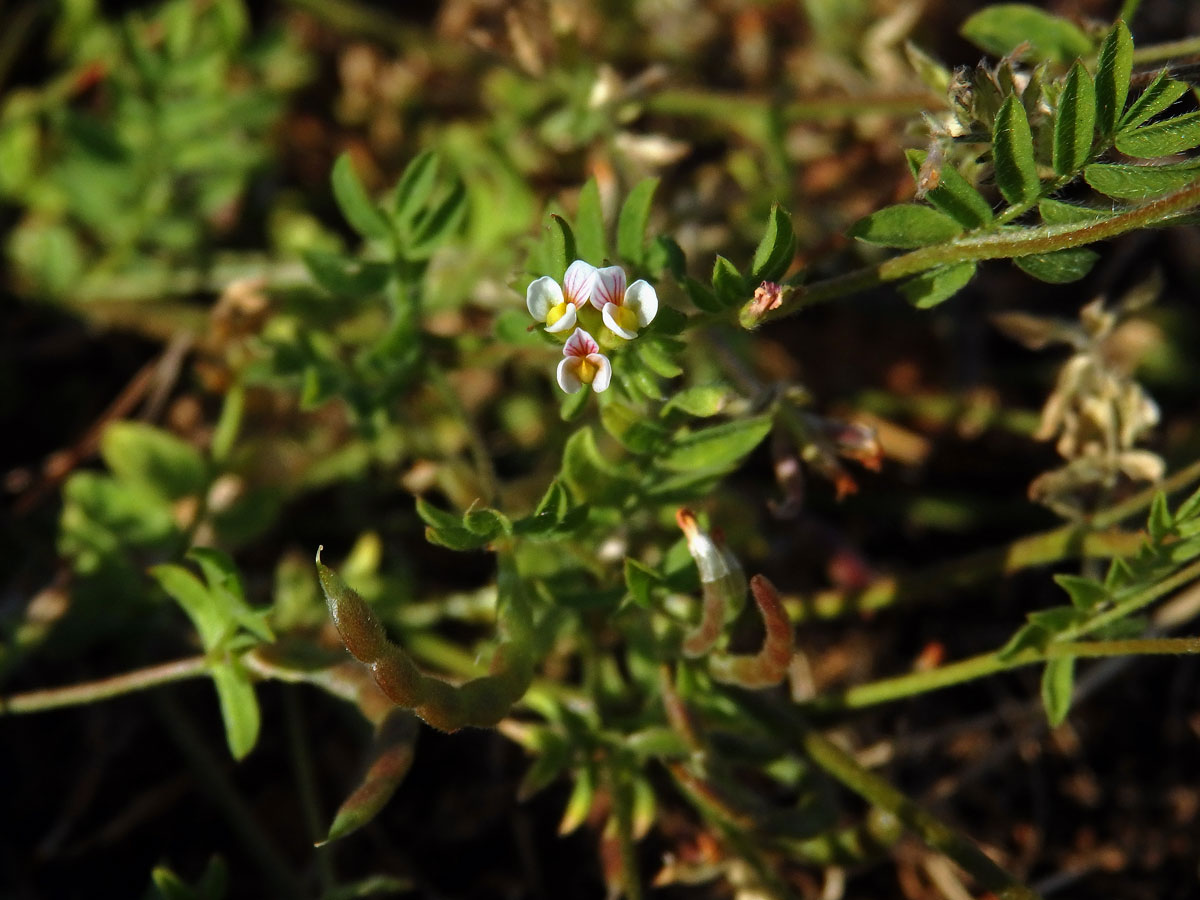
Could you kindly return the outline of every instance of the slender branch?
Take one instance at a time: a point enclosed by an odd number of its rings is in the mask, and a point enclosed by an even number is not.
[[[1135,65],[1146,65],[1182,57],[1200,55],[1200,36],[1194,36],[1174,41],[1134,48],[1133,61]]]
[[[1042,254],[1080,246],[1118,236],[1134,229],[1151,226],[1200,205],[1200,180],[1188,187],[1146,204],[1111,217],[1087,223],[1073,223],[1018,229],[963,237],[943,244],[920,248],[869,267],[798,288],[782,306],[765,312],[752,300],[740,312],[739,321],[743,327],[750,328],[793,314],[808,306],[838,298],[939,267],[964,262]]]
[[[1142,655],[1173,655],[1200,654],[1200,638],[1137,639],[1106,641],[1052,643],[1043,650],[1032,648],[1003,659],[995,651],[929,670],[881,680],[851,688],[839,694],[824,696],[804,705],[803,709],[822,713],[862,708],[907,698],[964,683],[1004,671],[1035,664],[1059,657],[1080,657],[1097,658]]]
[[[734,696],[739,708],[758,719],[775,732],[798,744],[813,762],[841,784],[870,803],[895,817],[932,849],[943,854],[967,872],[984,888],[994,893],[998,900],[1038,900],[1039,895],[1018,881],[981,851],[972,841],[958,833],[881,777],[867,770],[848,753],[811,728],[794,709],[783,707],[751,692],[740,692]]]
[[[175,682],[208,675],[210,662],[205,656],[196,656],[140,669],[108,678],[64,687],[43,689],[0,698],[0,715],[30,713],[91,703],[153,688]]]

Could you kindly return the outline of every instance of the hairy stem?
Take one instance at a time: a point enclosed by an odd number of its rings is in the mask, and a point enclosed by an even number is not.
[[[144,668],[100,680],[56,688],[42,689],[0,698],[0,715],[30,713],[91,703],[153,688],[179,681],[208,676],[210,661],[206,656],[196,656]]]
[[[1076,247],[1118,236],[1132,230],[1154,225],[1200,205],[1200,180],[1193,185],[1131,210],[1097,221],[1008,230],[964,237],[942,244],[921,248],[866,268],[800,287],[790,295],[788,301],[773,310],[765,311],[752,300],[742,308],[739,318],[742,327],[749,328],[793,314],[808,306],[842,297],[939,267],[964,262],[1027,256]]]

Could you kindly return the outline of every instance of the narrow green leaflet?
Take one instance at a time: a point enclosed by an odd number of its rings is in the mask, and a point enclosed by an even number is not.
[[[393,193],[392,205],[393,217],[402,231],[407,230],[430,198],[436,184],[439,165],[439,158],[434,151],[427,150],[417,155],[406,167]]]
[[[1053,728],[1063,723],[1068,715],[1072,699],[1074,680],[1074,656],[1054,657],[1046,663],[1041,684],[1041,695],[1049,723]]]
[[[387,282],[391,274],[391,266],[386,263],[363,261],[346,257],[340,254],[313,249],[305,249],[301,253],[304,264],[319,286],[335,296],[357,299],[368,297],[379,292]]]
[[[1066,249],[1047,254],[1028,255],[1014,258],[1013,262],[1026,273],[1044,282],[1058,284],[1074,282],[1086,276],[1099,258],[1099,254],[1086,247]]]
[[[1072,175],[1086,163],[1090,155],[1094,136],[1096,102],[1095,89],[1091,78],[1080,62],[1076,61],[1067,78],[1058,106],[1055,122],[1053,146],[1053,168],[1058,175]]]
[[[364,238],[386,239],[392,236],[391,225],[370,198],[354,169],[352,161],[348,153],[343,153],[334,164],[331,176],[331,183],[335,199],[343,215],[352,227]]]
[[[990,203],[951,165],[941,167],[937,186],[927,191],[923,198],[934,207],[952,218],[966,229],[973,229],[989,224],[994,217]],[[926,150],[909,149],[905,154],[915,181],[927,156]]]
[[[245,668],[236,659],[215,664],[211,673],[218,696],[220,708],[226,732],[227,743],[233,757],[238,760],[244,758],[256,745],[261,723],[260,710],[251,680]]]
[[[1114,214],[1112,210],[1089,207],[1049,198],[1044,198],[1038,202],[1038,209],[1042,219],[1047,224],[1078,224],[1107,218]]]
[[[655,587],[662,584],[662,578],[657,572],[634,559],[626,557],[624,564],[624,574],[627,588],[635,603],[644,608],[650,608],[652,604],[651,590]]]
[[[603,405],[600,415],[601,422],[606,431],[627,449],[636,454],[645,454],[654,451],[667,437],[667,431],[663,427],[627,405],[615,399]]]
[[[122,420],[114,422],[106,428],[101,438],[100,453],[110,470],[121,480],[144,487],[162,499],[175,500],[200,493],[206,488],[208,481],[207,467],[202,455],[195,447],[165,431],[143,423]]]
[[[571,489],[575,495],[586,501],[601,504],[621,505],[633,492],[635,485],[633,478],[601,455],[591,427],[584,427],[569,438],[564,449],[562,479]]]
[[[1128,108],[1120,120],[1119,129],[1123,131],[1133,129],[1164,111],[1186,93],[1188,86],[1183,82],[1172,80],[1168,74],[1168,70],[1164,69],[1156,77]]]
[[[1119,132],[1115,139],[1117,149],[1129,156],[1140,158],[1153,158],[1171,155],[1200,146],[1200,112],[1193,112],[1178,117],[1150,124],[1136,129]]]
[[[602,264],[607,254],[604,219],[599,190],[596,180],[592,177],[582,188],[578,202],[578,211],[575,221],[575,234],[579,257],[589,261],[598,266]]]
[[[848,230],[847,234],[867,243],[896,248],[911,249],[944,242],[955,237],[963,231],[963,226],[950,217],[932,208],[917,204],[899,204],[884,208],[861,219]]]
[[[1097,126],[1102,135],[1109,136],[1115,132],[1124,110],[1129,89],[1133,58],[1133,44],[1132,37],[1124,22],[1118,21],[1106,37],[1100,50],[1095,77],[1097,108]]]
[[[1109,590],[1101,583],[1093,579],[1071,574],[1056,574],[1053,579],[1069,596],[1074,608],[1087,612],[1106,602],[1110,599]]]
[[[568,266],[578,257],[576,241],[572,229],[564,217],[551,213],[551,224],[546,228],[545,240],[546,256],[552,276],[561,281]]]
[[[977,269],[977,263],[972,261],[941,267],[921,274],[899,285],[900,293],[917,308],[924,309],[932,308],[948,299],[967,285]]]
[[[725,305],[721,302],[710,288],[694,278],[688,276],[684,278],[683,287],[689,298],[698,309],[704,312],[716,313],[721,312],[725,309]]]
[[[191,620],[201,639],[201,643],[207,652],[219,647],[235,630],[236,626],[227,607],[189,570],[176,564],[161,564],[150,568],[150,573],[168,595],[177,602]]]
[[[438,247],[444,244],[450,236],[456,233],[466,218],[469,207],[469,197],[465,184],[457,178],[445,197],[436,205],[425,210],[415,221],[403,248],[405,257],[415,260],[428,259]]]
[[[781,210],[778,204],[774,204],[769,215],[767,228],[756,249],[749,276],[751,282],[776,281],[785,274],[795,254],[796,240],[789,216]]]
[[[748,296],[746,282],[736,267],[725,257],[718,255],[715,260],[711,279],[716,298],[726,307],[737,305],[747,300]]]
[[[647,178],[638,183],[630,192],[623,205],[618,217],[617,234],[617,251],[622,259],[639,266],[645,262],[645,237],[653,196],[659,183],[659,178]]]
[[[694,417],[708,417],[720,413],[725,407],[732,395],[731,391],[726,385],[700,385],[687,388],[675,394],[663,407],[660,414],[665,417],[673,410],[679,410]]]
[[[671,471],[688,472],[695,470],[733,467],[754,449],[770,432],[773,422],[769,415],[740,421],[730,422],[688,433],[676,438],[672,445],[657,458],[660,466]]]
[[[1014,205],[1026,204],[1036,199],[1040,189],[1032,137],[1025,111],[1019,99],[1014,95],[1010,95],[1001,106],[995,122],[993,151],[997,186],[1007,201]]]
[[[1190,186],[1200,177],[1200,168],[1194,162],[1179,165],[1143,166],[1116,164],[1094,164],[1085,168],[1084,177],[1088,184],[1101,193],[1117,199],[1128,200],[1146,200]]]
[[[1009,3],[990,6],[969,17],[960,29],[961,34],[980,48],[999,57],[1006,56],[1022,43],[1029,42],[1036,57],[1066,64],[1076,57],[1089,55],[1093,48],[1092,42],[1084,32],[1070,22],[1028,4]]]

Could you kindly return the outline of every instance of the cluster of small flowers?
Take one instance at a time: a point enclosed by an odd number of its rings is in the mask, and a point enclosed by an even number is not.
[[[574,394],[585,384],[600,393],[608,388],[612,375],[611,361],[600,350],[637,337],[638,331],[651,323],[658,311],[658,299],[654,288],[641,278],[626,286],[626,274],[620,266],[598,268],[582,260],[575,260],[567,269],[561,286],[550,276],[539,277],[528,286],[526,299],[529,312],[537,320],[545,323],[545,332],[553,334],[570,333],[563,349],[564,358],[557,368],[557,382],[566,393]],[[600,329],[600,341],[596,340],[580,323]]]

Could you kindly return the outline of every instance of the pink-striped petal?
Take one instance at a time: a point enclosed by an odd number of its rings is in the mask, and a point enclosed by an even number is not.
[[[622,304],[626,288],[626,277],[622,268],[617,265],[596,269],[597,280],[591,295],[591,304],[599,310],[603,310],[606,303],[612,303],[618,306]]]

